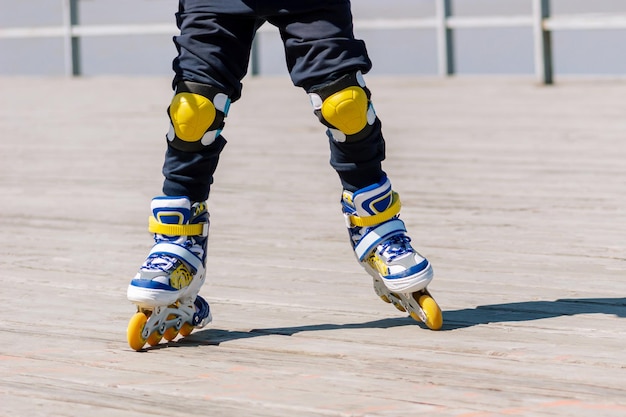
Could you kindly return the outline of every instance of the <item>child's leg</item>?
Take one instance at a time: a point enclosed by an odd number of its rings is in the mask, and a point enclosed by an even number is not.
[[[441,327],[441,314],[438,307],[429,312],[430,318],[426,319],[422,308],[422,296],[432,300],[427,294],[426,287],[433,278],[433,271],[429,262],[412,247],[403,222],[399,218],[400,202],[381,166],[385,155],[385,145],[380,122],[371,103],[371,95],[362,75],[372,67],[364,43],[353,36],[349,1],[344,1],[307,13],[309,25],[291,25],[282,18],[267,19],[279,27],[285,44],[290,72],[294,84],[303,87],[309,95],[316,115],[327,128],[331,155],[331,164],[338,174],[343,186],[342,207],[346,220],[352,246],[359,262],[373,278],[375,290],[383,299],[409,311],[414,318],[420,318],[433,328]]]
[[[203,10],[195,5],[192,10],[185,10],[186,1],[180,1],[181,12],[177,15],[181,34],[174,39],[179,52],[174,64],[176,75],[174,83],[175,91],[168,110],[171,123],[167,138],[167,149],[163,169],[164,176],[163,195],[152,199],[149,231],[154,233],[155,244],[134,278],[130,282],[127,292],[128,299],[137,305],[138,312],[130,322],[128,332],[129,344],[135,349],[140,349],[144,343],[157,344],[162,337],[173,339],[179,332],[184,335],[194,327],[200,327],[211,320],[209,305],[197,294],[205,280],[205,269],[209,219],[206,202],[220,154],[226,142],[221,134],[231,101],[239,97],[241,90],[240,81],[245,74],[251,44],[258,22],[254,17],[216,14],[209,5]]]
[[[431,281],[433,274],[431,264],[412,248],[403,222],[399,219],[400,203],[398,195],[392,190],[391,183],[382,170],[381,164],[385,154],[381,126],[370,100],[370,93],[361,74],[348,74],[327,84],[309,91],[314,109],[321,122],[327,126],[331,149],[331,163],[338,173],[343,185],[342,205],[355,254],[365,269],[375,277],[379,277],[389,290],[395,292],[410,293],[421,290]]]
[[[173,39],[179,53],[172,64],[176,73],[174,81],[175,94],[168,110],[171,122],[170,130],[167,135],[168,146],[163,169],[165,178],[163,189],[164,195],[184,195],[195,201],[203,201],[207,199],[220,154],[226,143],[221,133],[230,103],[239,99],[242,87],[241,82],[247,71],[251,48],[255,33],[262,21],[249,11],[241,1],[219,2],[189,2],[182,0],[177,20],[181,33]],[[186,3],[192,3],[192,7],[186,8]]]
[[[327,126],[331,152],[331,163],[338,173],[344,188],[341,201],[351,243],[358,261],[372,277],[375,291],[384,301],[393,303],[399,310],[406,311],[416,320],[425,322],[430,329],[439,329],[442,325],[441,310],[425,288],[434,277],[431,263],[413,248],[404,223],[399,217],[400,199],[381,167],[385,152],[381,126],[370,100],[370,94],[359,72],[355,74],[349,74],[309,91],[314,109],[321,122]]]

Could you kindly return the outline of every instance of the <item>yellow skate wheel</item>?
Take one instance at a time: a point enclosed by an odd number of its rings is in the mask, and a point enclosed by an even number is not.
[[[438,330],[442,327],[443,321],[443,317],[442,312],[440,308],[434,299],[430,295],[424,294],[419,297],[418,302],[423,311],[426,316],[426,320],[425,322],[426,326],[433,330]]]
[[[159,343],[163,337],[163,335],[159,333],[159,332],[155,330],[154,332],[150,334],[147,340],[147,343],[151,346],[155,346],[159,344]]]
[[[385,303],[389,303],[393,304],[395,308],[402,312],[406,312],[405,308],[402,305],[395,301],[393,301],[388,297],[384,294],[379,296],[381,300],[385,302]]]
[[[392,301],[391,301],[395,308],[400,311],[402,312],[406,312],[406,310],[404,306],[395,300],[398,300],[400,298],[397,294],[393,293],[391,294],[394,298],[394,300]]]
[[[171,341],[175,339],[179,332],[174,328],[170,328],[166,330],[167,331],[163,334],[163,338],[168,341]]]
[[[393,304],[396,309],[402,312],[406,312],[406,310],[401,304],[394,302]]]
[[[194,328],[195,327],[188,323],[184,323],[179,331],[179,334],[184,337],[185,337],[191,334]]]
[[[393,303],[393,306],[399,311],[403,311],[401,312],[406,313],[406,310],[402,304],[398,303]]]
[[[177,331],[175,327],[169,327],[164,333],[162,337],[168,341],[173,341],[171,340],[175,339],[178,334],[178,329]],[[167,319],[170,320],[175,318],[176,316],[172,314],[170,315],[169,315]]]
[[[142,333],[145,325],[147,321],[147,317],[143,312],[138,312],[134,315],[133,315],[128,324],[127,331],[127,340],[129,345],[132,349],[137,351],[142,349],[147,340],[142,337]]]

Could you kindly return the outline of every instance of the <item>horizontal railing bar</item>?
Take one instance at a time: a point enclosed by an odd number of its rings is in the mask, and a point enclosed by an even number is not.
[[[62,26],[52,26],[50,27],[31,27],[9,28],[0,28],[0,39],[27,38],[36,38],[59,37],[65,36],[67,30]]]
[[[177,33],[177,27],[173,24],[135,24],[131,25],[78,25],[72,26],[70,32],[72,36],[79,36],[83,37],[94,36],[142,35],[167,34],[169,35]],[[61,37],[66,35],[66,28],[62,26],[53,26],[51,27],[3,28],[0,28],[0,38],[14,38]]]
[[[561,16],[551,17],[543,21],[543,27],[548,30],[601,29],[626,29],[626,15],[585,14],[583,15]],[[149,35],[160,34],[174,35],[178,31],[174,24],[163,23],[159,24],[101,25],[77,25],[71,27],[71,36],[87,37],[92,36]],[[472,28],[529,27],[534,24],[531,16],[501,16],[479,17],[463,17],[455,16],[446,19],[446,27],[451,29]],[[439,24],[435,18],[418,18],[416,19],[371,19],[355,20],[354,26],[360,30],[375,29],[434,29]],[[36,27],[0,28],[0,39],[64,37],[67,29],[62,26],[44,26]],[[275,27],[264,25],[259,31],[266,32],[275,31]]]
[[[374,19],[354,20],[354,26],[359,29],[423,29],[421,28],[431,29],[437,27],[437,20],[434,18],[418,18],[414,19]]]
[[[87,25],[73,26],[71,31],[73,36],[107,36],[130,35],[138,35],[171,34],[175,34],[178,30],[175,24],[135,24],[131,25]]]
[[[588,29],[601,30],[622,29],[626,29],[626,15],[604,14],[585,14],[581,15],[557,16],[544,20],[543,27],[548,30],[575,30]]]
[[[533,25],[533,20],[531,16],[500,16],[478,17],[467,17],[453,16],[448,18],[446,26],[451,29],[468,28],[486,28],[509,27],[529,27]]]

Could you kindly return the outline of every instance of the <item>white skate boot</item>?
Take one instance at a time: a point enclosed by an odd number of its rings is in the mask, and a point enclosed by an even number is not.
[[[412,247],[403,221],[399,219],[400,203],[398,194],[393,192],[390,181],[385,177],[377,183],[354,192],[344,191],[342,197],[343,211],[354,251],[359,262],[373,278],[374,290],[383,301],[394,304],[399,310],[408,312],[415,320],[424,322],[431,329],[439,329],[442,324],[441,310],[426,288],[433,278],[433,270],[428,260],[423,257]]]
[[[167,340],[173,340],[179,333],[183,336],[189,335],[194,327],[202,327],[211,321],[210,306],[198,293],[205,279],[205,265],[209,218],[205,203],[192,203],[185,197],[163,197],[155,197],[151,202],[152,215],[149,220],[149,231],[154,233],[155,243],[146,260],[128,286],[127,294],[128,300],[137,305],[137,312],[130,320],[127,331],[128,344],[135,350],[140,350],[147,343],[152,346],[158,344],[163,337]]]

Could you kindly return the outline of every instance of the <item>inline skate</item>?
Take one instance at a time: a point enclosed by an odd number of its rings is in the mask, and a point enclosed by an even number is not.
[[[393,191],[389,179],[385,176],[377,183],[354,192],[344,191],[342,195],[342,207],[351,242],[356,258],[373,279],[374,292],[384,301],[393,304],[399,311],[406,312],[415,320],[422,322],[431,329],[436,330],[441,328],[443,321],[441,309],[426,288],[433,278],[433,270],[431,264],[412,247],[403,221],[398,218],[401,206],[398,194]]]
[[[170,342],[179,334],[184,337],[190,334],[194,328],[208,324],[212,320],[209,304],[198,293],[205,280],[205,266],[209,221],[209,215],[204,202],[191,202],[185,197],[174,197],[162,196],[153,199],[151,205],[152,215],[149,219],[149,231],[153,233],[155,242],[147,258],[129,285],[127,291],[127,298],[137,306],[137,311],[128,323],[127,338],[130,347],[135,350],[141,350],[146,343],[155,347],[163,338]]]

